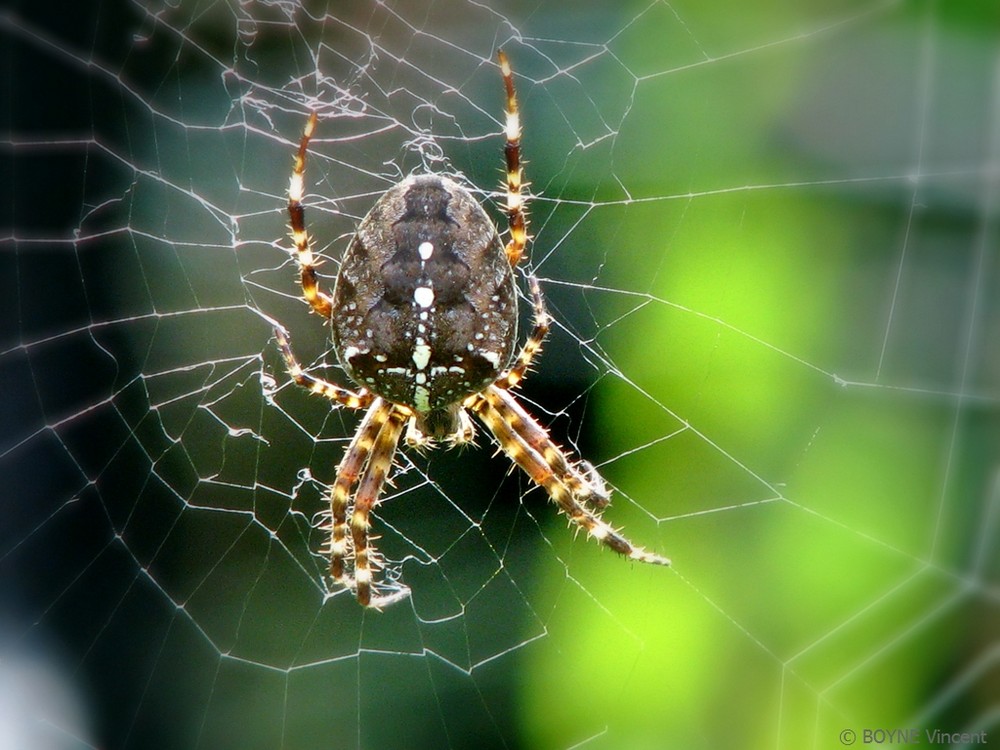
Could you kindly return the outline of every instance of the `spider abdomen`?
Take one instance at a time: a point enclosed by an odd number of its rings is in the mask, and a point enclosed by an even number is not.
[[[493,382],[511,362],[517,338],[517,304],[513,274],[494,224],[471,194],[452,180],[434,175],[409,177],[383,194],[362,222],[343,259],[333,295],[332,324],[335,350],[350,377],[377,395],[425,414],[448,409]]]

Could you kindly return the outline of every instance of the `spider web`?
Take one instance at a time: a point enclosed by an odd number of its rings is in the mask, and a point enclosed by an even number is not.
[[[752,10],[727,3],[434,3],[18,3],[2,12],[4,130],[1,304],[0,743],[3,747],[842,747],[853,740],[905,744],[888,730],[918,731],[921,745],[968,745],[999,736],[1000,457],[1000,17],[990,4],[928,2],[778,3]],[[542,357],[519,397],[561,443],[596,464],[616,494],[605,517],[640,544],[674,559],[671,570],[628,564],[580,537],[480,434],[476,450],[401,454],[374,522],[379,546],[409,597],[376,613],[326,583],[318,523],[329,483],[358,419],[288,384],[268,320],[287,326],[298,357],[316,373],[342,383],[325,329],[298,298],[282,210],[293,151],[310,107],[321,116],[307,171],[307,216],[329,286],[350,233],[381,191],[413,171],[449,172],[474,189],[500,225],[502,90],[493,52],[502,45],[516,70],[531,191],[532,261],[556,320]]]

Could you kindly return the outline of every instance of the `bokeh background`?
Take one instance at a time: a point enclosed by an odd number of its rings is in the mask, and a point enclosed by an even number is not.
[[[1000,348],[1000,10],[994,2],[562,2],[110,2],[14,2],[0,14],[0,142],[0,748],[464,748],[837,748],[868,730],[919,729],[923,746],[934,729],[1000,738]],[[406,173],[433,170],[459,175],[488,205],[500,190],[502,94],[493,51],[501,45],[515,65],[532,193],[533,262],[557,322],[522,398],[560,442],[595,463],[617,494],[606,517],[636,541],[675,560],[669,571],[628,564],[573,533],[548,502],[489,448],[400,458],[395,482],[377,513],[379,543],[412,595],[382,612],[364,611],[325,581],[315,518],[356,419],[287,385],[266,315],[289,327],[299,359],[340,380],[324,329],[297,299],[282,210],[293,150],[310,106],[322,116],[309,164],[308,218],[332,279],[341,249],[376,196]]]

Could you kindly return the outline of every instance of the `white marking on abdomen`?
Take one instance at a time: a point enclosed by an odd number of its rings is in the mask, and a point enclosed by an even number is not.
[[[424,261],[428,260],[433,255],[434,247],[432,243],[426,241],[421,243],[418,247],[418,251],[420,258]]]
[[[415,365],[418,370],[424,370],[428,365],[431,354],[431,350],[429,346],[424,343],[423,339],[418,339],[412,355],[412,359]]]
[[[426,412],[430,411],[429,398],[429,390],[425,387],[421,385],[416,385],[414,389],[414,405],[417,410],[421,412]]]
[[[428,308],[433,304],[435,296],[433,289],[429,287],[416,287],[413,294],[414,301],[422,308]]]

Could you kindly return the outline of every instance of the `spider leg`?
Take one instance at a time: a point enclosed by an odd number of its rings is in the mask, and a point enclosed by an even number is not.
[[[505,248],[507,257],[512,267],[517,265],[523,254],[528,241],[526,217],[522,192],[523,173],[521,163],[521,132],[519,112],[513,81],[513,74],[508,60],[503,50],[498,50],[497,55],[503,77],[506,95],[505,128],[506,141],[504,151],[506,167],[507,212],[510,231],[510,239]]]
[[[369,458],[377,436],[385,422],[391,407],[381,399],[375,399],[354,436],[338,467],[336,479],[330,490],[331,519],[329,547],[331,577],[336,581],[345,583],[345,560],[350,552],[351,543],[347,514],[351,490],[357,482],[362,470]]]
[[[368,462],[358,486],[350,526],[355,556],[354,573],[357,599],[362,606],[372,605],[372,573],[374,550],[369,548],[369,514],[378,501],[392,463],[403,428],[410,415],[409,411],[390,404],[384,404],[384,419],[373,444]]]
[[[538,280],[534,275],[529,273],[527,278],[531,295],[534,314],[534,328],[521,350],[513,366],[499,377],[494,384],[497,388],[507,389],[516,387],[523,379],[535,356],[540,352],[549,328],[551,319],[546,308]]]
[[[516,266],[523,257],[528,241],[526,212],[523,192],[523,172],[521,154],[521,131],[519,111],[513,81],[513,75],[507,56],[502,50],[498,50],[497,55],[504,83],[506,96],[505,121],[506,209],[510,234],[505,252],[511,267]],[[549,328],[550,320],[536,276],[529,272],[528,279],[534,312],[534,329],[521,351],[514,365],[495,383],[502,388],[514,388],[523,378],[533,358],[540,350]]]
[[[517,427],[505,418],[502,406],[498,408],[496,404],[502,403],[495,397],[503,391],[491,385],[484,393],[469,398],[469,404],[493,434],[504,451],[535,483],[543,487],[562,512],[572,521],[604,545],[631,559],[652,564],[669,565],[669,560],[635,545],[600,518],[598,514],[581,504],[570,487],[582,477],[580,473],[558,475],[543,454],[532,445],[525,433],[544,430],[525,412],[520,411]],[[550,456],[559,454],[558,462],[569,464],[558,447],[546,439],[544,453]]]
[[[357,393],[305,372],[294,356],[290,344],[287,332],[277,325],[274,329],[276,339],[288,371],[294,382],[316,394],[352,409],[359,409],[367,407],[374,401],[373,394],[361,388]]]
[[[610,502],[610,495],[603,480],[597,471],[589,462],[583,461],[578,465],[574,465],[552,440],[544,429],[526,411],[510,393],[503,389],[490,387],[482,394],[498,417],[508,424],[521,439],[544,460],[550,471],[563,482],[577,501],[596,510],[606,507]]]
[[[330,318],[332,311],[332,303],[330,297],[319,290],[316,272],[317,265],[311,249],[312,242],[305,225],[303,204],[305,167],[307,147],[312,137],[317,121],[317,114],[312,111],[307,122],[296,154],[288,192],[288,211],[290,219],[291,237],[293,241],[296,260],[299,267],[300,279],[304,297],[315,312],[325,318]]]

